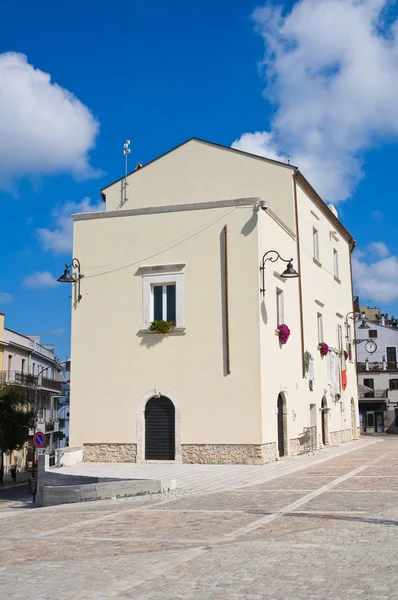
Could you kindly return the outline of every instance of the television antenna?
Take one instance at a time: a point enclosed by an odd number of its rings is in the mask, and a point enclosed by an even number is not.
[[[123,189],[123,201],[124,203],[128,200],[127,195],[127,189],[128,183],[127,183],[128,161],[128,155],[129,155],[131,151],[129,147],[130,145],[130,140],[126,140],[126,141],[123,146],[123,154],[125,158],[125,172]]]

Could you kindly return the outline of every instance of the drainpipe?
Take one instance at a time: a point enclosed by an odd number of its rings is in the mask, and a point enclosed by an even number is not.
[[[300,245],[300,239],[299,226],[298,211],[297,190],[297,186],[296,179],[298,174],[296,171],[293,175],[294,202],[295,206],[296,235],[298,270],[299,276],[298,280],[299,292],[299,300],[300,322],[300,330],[301,352],[302,374],[302,378],[305,378],[305,363],[304,356],[305,352],[304,329],[303,304],[302,281],[301,256]]]

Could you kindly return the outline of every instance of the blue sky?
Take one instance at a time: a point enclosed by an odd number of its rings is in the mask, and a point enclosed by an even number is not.
[[[151,1],[77,2],[22,1],[3,5],[0,47],[0,215],[3,251],[0,263],[0,310],[6,313],[6,326],[24,333],[41,333],[43,342],[56,344],[58,357],[65,359],[69,352],[70,290],[66,287],[53,282],[71,257],[69,213],[100,205],[100,189],[123,174],[122,145],[126,138],[131,140],[130,166],[148,161],[192,136],[276,157],[290,156],[325,198],[336,203],[341,219],[357,240],[356,285],[364,302],[372,301],[398,316],[398,245],[394,218],[398,123],[398,46],[394,38],[395,2],[364,0],[359,5],[352,0],[307,0],[292,2],[264,4],[240,0],[203,0],[199,3]]]

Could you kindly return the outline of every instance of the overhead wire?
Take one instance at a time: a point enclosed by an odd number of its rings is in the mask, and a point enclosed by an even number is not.
[[[85,275],[85,279],[93,278],[120,271],[139,264],[143,260],[147,260],[155,257],[162,253],[172,249],[201,233],[213,225],[227,216],[238,207],[233,207],[216,218],[187,234],[168,244],[157,247],[153,253],[148,255],[148,252],[142,253],[129,258],[123,259],[124,260],[136,259],[134,261],[119,267],[98,273],[95,273],[91,275]],[[116,262],[96,267],[91,267],[91,269],[97,268],[101,268],[122,262],[123,261],[116,261]]]

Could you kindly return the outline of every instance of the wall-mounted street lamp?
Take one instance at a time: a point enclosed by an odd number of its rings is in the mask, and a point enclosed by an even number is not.
[[[348,334],[348,326],[349,328],[348,319],[352,319],[355,325],[357,318],[357,317],[362,321],[360,325],[359,324],[358,329],[370,329],[370,328],[367,324],[366,314],[363,311],[361,315],[360,316],[359,312],[351,311],[353,312],[348,313],[345,318],[345,323],[347,330],[346,338],[348,339],[349,335]],[[356,345],[364,341],[368,341],[365,339],[353,339],[352,342]]]
[[[280,276],[284,278],[296,278],[300,276],[294,269],[292,264],[293,258],[287,259],[283,259],[278,252],[274,250],[270,250],[263,255],[260,267],[260,272],[262,272],[262,288],[260,288],[260,292],[264,298],[265,292],[265,264],[267,261],[274,262],[281,260],[288,264],[285,270]]]
[[[64,272],[57,280],[58,282],[65,283],[77,283],[77,302],[81,302],[80,301],[82,297],[80,291],[80,280],[85,276],[81,274],[80,262],[77,258],[73,258],[71,264],[67,265],[66,263]],[[77,272],[76,274],[70,271],[71,268],[76,270]]]
[[[362,323],[361,324],[358,328],[359,329],[370,329],[366,322],[366,316],[365,312],[362,312],[361,319],[362,319]]]

